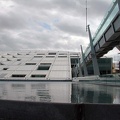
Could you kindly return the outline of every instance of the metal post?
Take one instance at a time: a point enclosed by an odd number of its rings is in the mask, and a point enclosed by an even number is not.
[[[85,59],[82,47],[82,44],[81,46],[81,51],[83,63],[84,72],[84,76],[88,76],[88,73],[85,61],[84,59]]]
[[[99,68],[96,56],[93,44],[91,33],[89,25],[88,26],[88,30],[90,42],[91,50],[91,54],[93,65],[94,75],[100,75]]]

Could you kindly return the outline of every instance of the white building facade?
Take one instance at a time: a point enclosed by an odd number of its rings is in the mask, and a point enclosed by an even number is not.
[[[72,78],[71,59],[75,59],[77,60],[79,58],[80,54],[76,52],[55,51],[43,51],[37,50],[35,51],[16,51],[0,52],[0,79],[3,80],[72,80]]]

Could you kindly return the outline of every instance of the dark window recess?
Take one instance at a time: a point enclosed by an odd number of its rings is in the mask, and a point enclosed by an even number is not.
[[[56,53],[48,53],[48,55],[56,55]]]
[[[21,61],[21,59],[17,59],[17,61]]]
[[[59,55],[66,55],[66,53],[59,53]]]
[[[31,77],[34,77],[37,78],[35,77],[44,78],[47,76],[45,75],[39,75],[35,74],[37,75],[31,75]]]
[[[38,69],[36,70],[49,70],[50,66],[38,66]]]
[[[27,63],[24,65],[36,65],[36,63]]]
[[[67,56],[57,56],[60,58],[67,58]]]
[[[46,54],[38,53],[36,54],[39,55],[44,55]]]
[[[27,75],[24,74],[20,74],[22,75],[18,74],[13,74],[12,77],[25,77]]]
[[[7,70],[9,68],[3,68],[3,70]]]
[[[18,58],[14,56],[13,56],[13,58]]]
[[[7,61],[12,61],[9,59],[7,59]]]
[[[46,56],[46,58],[54,58],[56,56]]]
[[[42,58],[42,56],[34,56],[34,58]]]
[[[0,62],[0,65],[4,65],[4,64]]]
[[[52,64],[50,63],[40,63],[40,65],[44,65],[48,66]]]

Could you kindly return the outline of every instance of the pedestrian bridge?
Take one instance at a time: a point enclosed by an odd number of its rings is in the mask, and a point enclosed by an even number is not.
[[[93,40],[93,44],[97,58],[101,57],[109,51],[113,49],[115,46],[119,46],[120,44],[120,1],[118,0],[114,0],[110,7],[109,11],[108,12],[101,23],[95,34],[92,39]],[[87,62],[91,61],[91,50],[90,43],[84,53],[86,63]]]

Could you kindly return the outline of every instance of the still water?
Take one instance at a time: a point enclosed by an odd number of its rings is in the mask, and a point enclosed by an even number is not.
[[[67,103],[106,103],[119,104],[120,102],[120,87],[104,86],[100,85],[86,84],[82,83],[62,82],[0,82],[0,99],[7,100],[14,100],[25,101],[44,102],[48,102]]]

